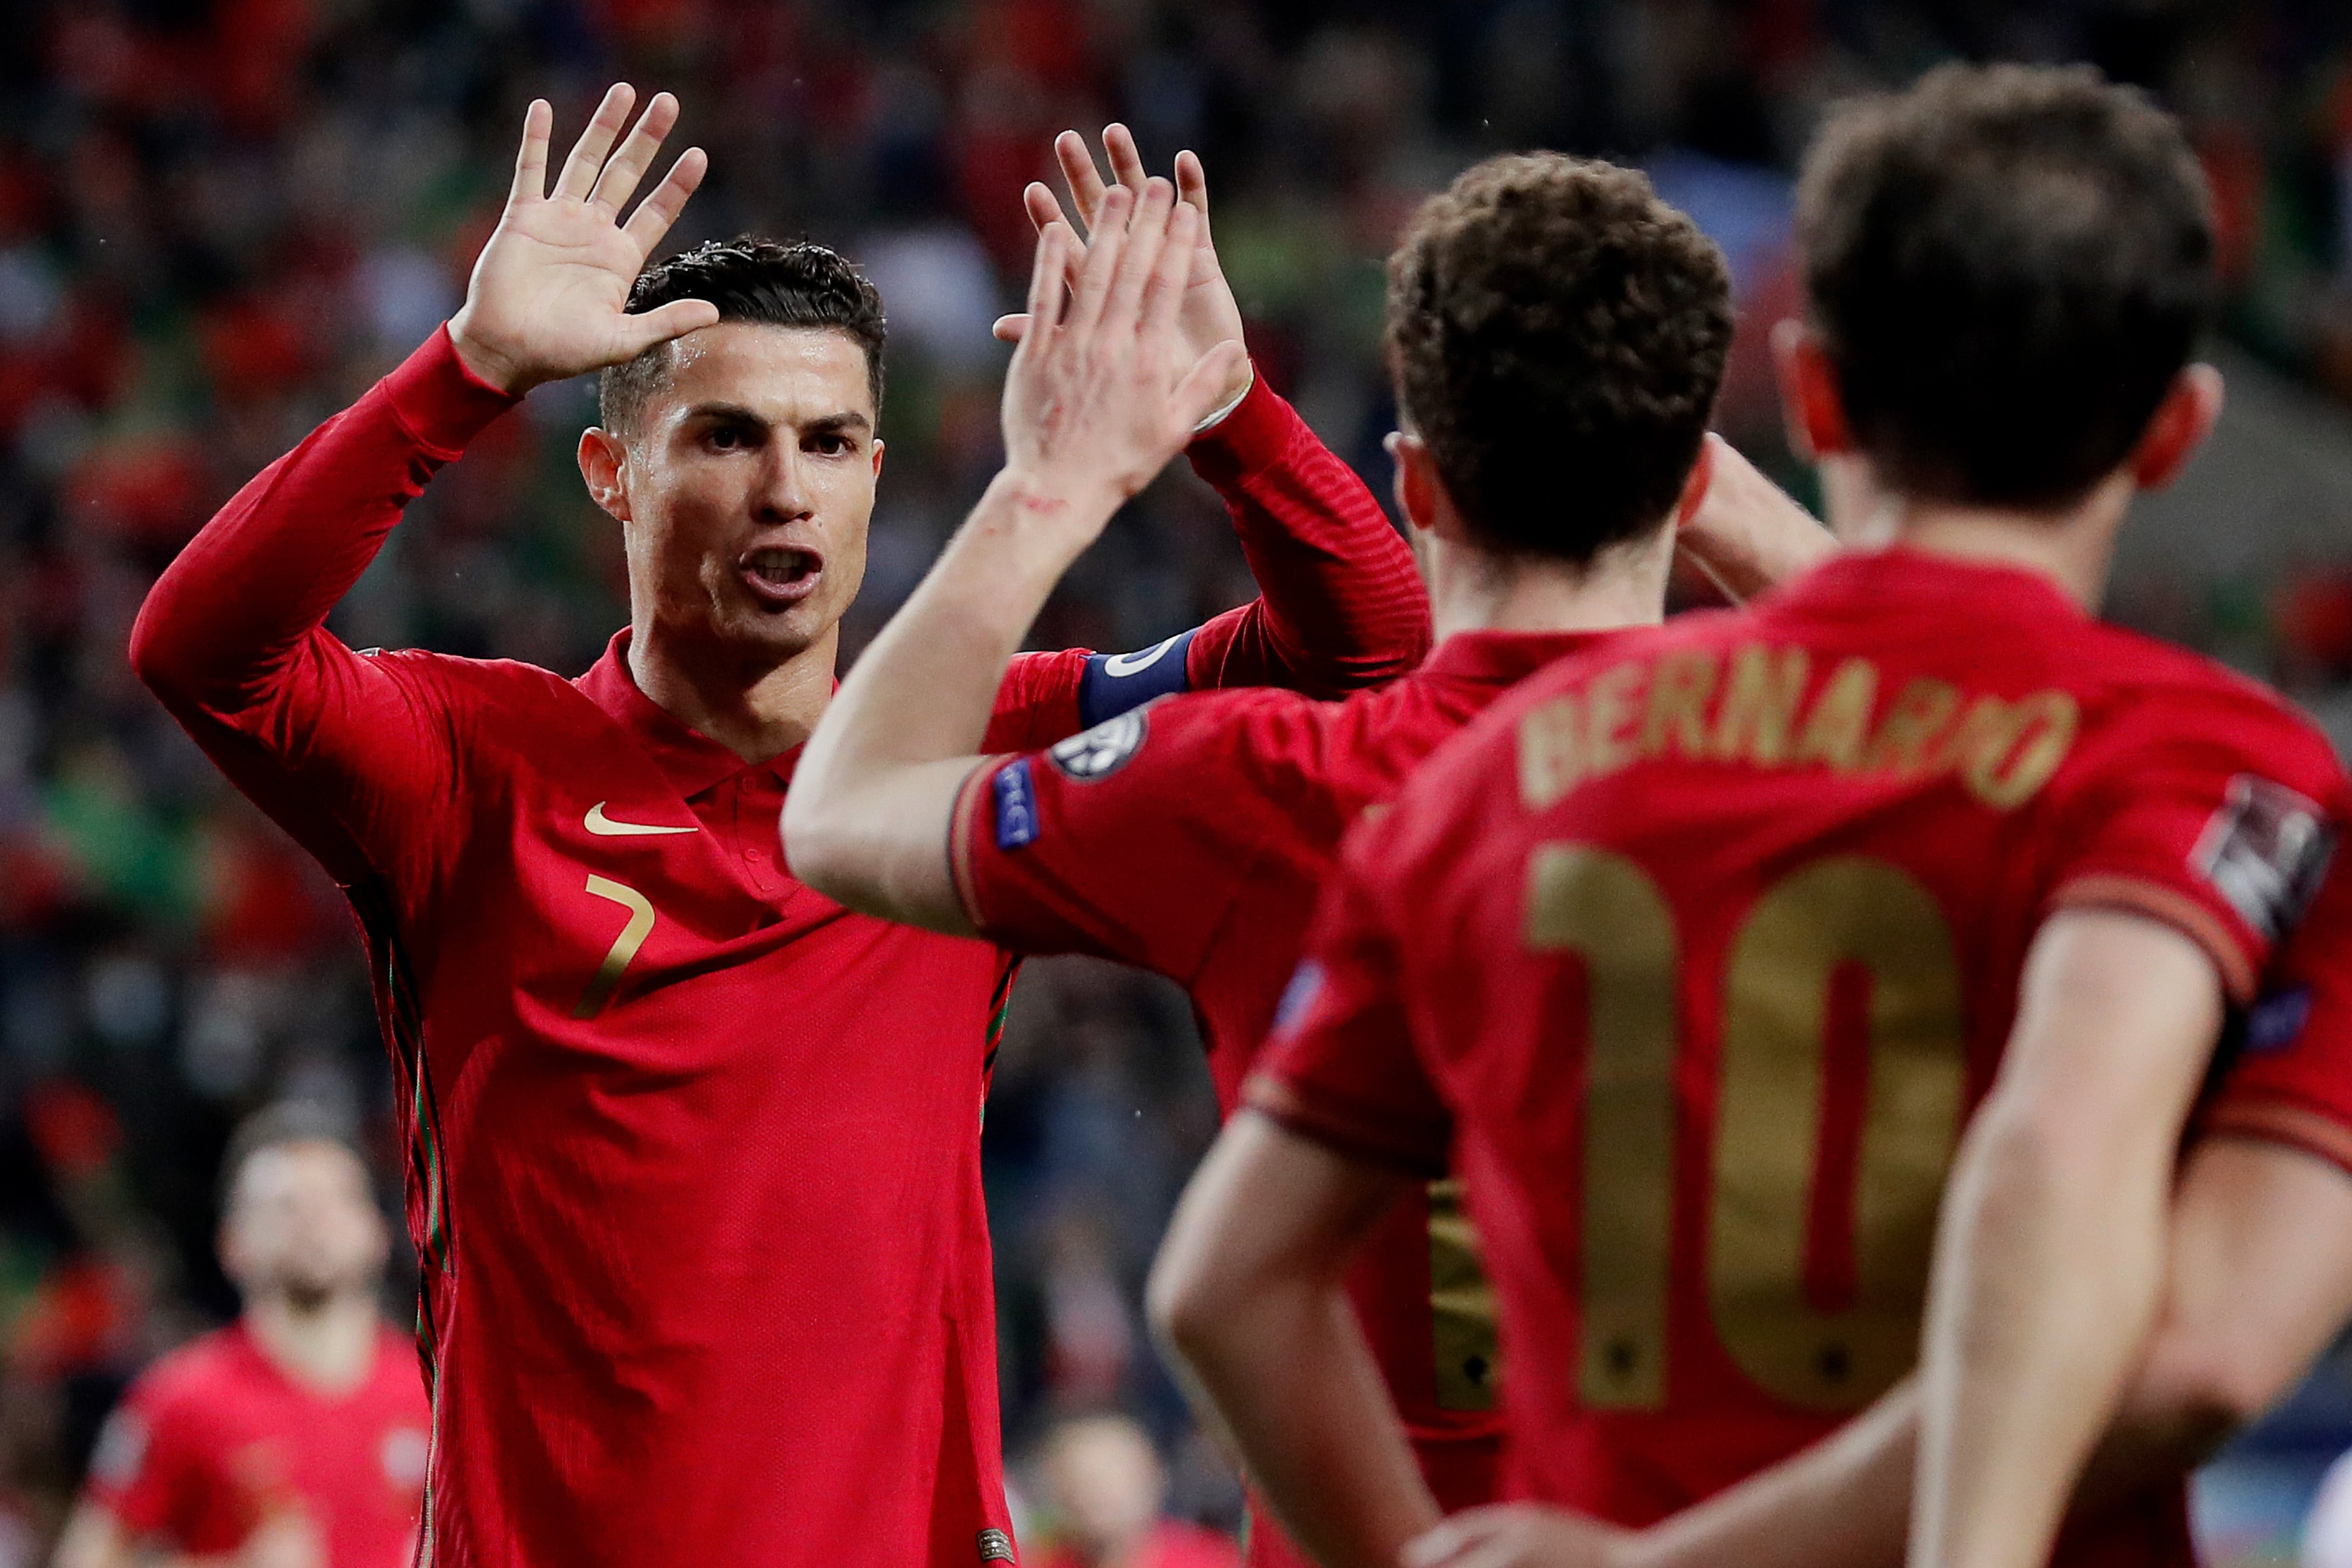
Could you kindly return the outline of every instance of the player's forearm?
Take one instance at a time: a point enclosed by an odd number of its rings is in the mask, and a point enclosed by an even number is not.
[[[1830,531],[1728,443],[1710,434],[1712,463],[1707,489],[1697,510],[1677,533],[1677,549],[1696,562],[1735,601],[1741,601],[1803,573],[1838,548]]]
[[[1295,1277],[1260,1280],[1231,1298],[1205,1295],[1187,1301],[1160,1293],[1153,1318],[1197,1409],[1242,1462],[1257,1489],[1291,1536],[1326,1568],[1392,1568],[1404,1543],[1435,1524],[1441,1515],[1423,1481],[1342,1285],[1338,1280]]]
[[[240,709],[265,701],[278,675],[368,567],[408,501],[512,400],[468,378],[442,333],[436,336],[389,376],[245,486],[182,551],[152,590],[134,627],[129,653],[135,671],[176,711],[231,720]]]
[[[2163,1281],[2165,1200],[2172,1159],[2157,1138],[2104,1139],[2060,1126],[2049,1105],[2024,1105],[1997,1093],[1968,1134],[1948,1192],[1923,1355],[1923,1416],[1909,1560],[1915,1568],[2039,1568],[2093,1445],[2113,1413],[2156,1317]]]
[[[811,737],[793,776],[783,815],[783,839],[793,875],[852,908],[941,929],[962,930],[967,925],[944,873],[947,821],[962,779],[975,763],[1006,667],[1054,586],[1095,531],[1075,520],[1078,512],[1108,504],[1044,496],[1012,475],[1000,475],[917,589],[853,668]]]
[[[1277,685],[1328,697],[1399,676],[1418,664],[1429,648],[1432,632],[1427,597],[1410,552],[1365,485],[1261,379],[1232,414],[1188,449],[1194,468],[1223,498],[1262,595],[1240,613],[1213,621],[1193,647],[1191,671],[1195,687]]]

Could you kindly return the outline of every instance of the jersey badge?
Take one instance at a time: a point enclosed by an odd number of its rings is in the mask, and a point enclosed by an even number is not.
[[[1116,772],[1136,754],[1147,737],[1146,716],[1139,710],[1120,714],[1055,745],[1046,753],[1053,765],[1071,779],[1082,783],[1097,781]]]
[[[1036,840],[1040,830],[1030,760],[1024,757],[998,770],[991,783],[995,823],[995,843],[1000,852],[1023,848]]]
[[[2334,847],[2335,831],[2317,804],[2296,792],[2266,779],[2242,773],[2232,779],[2223,803],[2205,827],[2191,855],[2191,863],[2211,883],[2252,928],[2274,943],[2300,919],[2324,877]]]
[[[980,1531],[977,1536],[978,1559],[983,1563],[995,1562],[1011,1563],[1016,1560],[1011,1538],[1004,1530],[991,1528]]]

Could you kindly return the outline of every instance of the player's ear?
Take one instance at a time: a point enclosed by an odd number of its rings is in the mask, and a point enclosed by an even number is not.
[[[1821,340],[1801,321],[1788,319],[1776,324],[1771,334],[1771,345],[1782,402],[1785,428],[1793,451],[1811,463],[1850,452],[1854,445],[1833,366]]]
[[[877,483],[882,471],[886,444],[877,438],[872,444],[871,457],[873,475]]]
[[[1418,436],[1399,430],[1389,434],[1383,444],[1394,465],[1393,495],[1399,512],[1415,532],[1424,532],[1435,527],[1438,519],[1440,486],[1433,456],[1424,442]]]
[[[2185,367],[2176,377],[2143,434],[2128,463],[2137,486],[2143,490],[2159,489],[2172,483],[2219,420],[2225,400],[2222,375],[2215,366],[2200,362]]]
[[[631,520],[623,472],[626,459],[625,446],[619,436],[600,427],[591,426],[583,431],[576,455],[577,464],[590,497],[606,514],[624,523]]]

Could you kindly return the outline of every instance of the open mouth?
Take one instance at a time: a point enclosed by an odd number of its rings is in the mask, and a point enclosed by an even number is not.
[[[797,602],[813,591],[823,570],[822,558],[813,551],[783,547],[768,547],[747,551],[739,560],[739,574],[759,601],[772,605],[787,605]]]

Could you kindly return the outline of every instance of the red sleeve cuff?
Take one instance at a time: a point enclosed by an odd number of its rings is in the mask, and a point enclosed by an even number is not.
[[[2352,1175],[2352,1131],[2341,1120],[2308,1106],[2271,1099],[2228,1099],[2198,1121],[2195,1130],[2199,1136],[2248,1138],[2291,1146],[2330,1163]]]
[[[400,423],[419,446],[444,461],[454,460],[484,428],[521,401],[482,381],[465,366],[456,351],[445,324],[379,384]]]
[[[1252,1074],[1244,1085],[1244,1103],[1297,1134],[1355,1159],[1392,1168],[1426,1179],[1441,1179],[1449,1174],[1450,1127],[1425,1126],[1408,1131],[1386,1124],[1383,1118],[1362,1113],[1324,1092],[1305,1096],[1295,1083],[1275,1073],[1262,1071]]]
[[[2199,900],[2174,888],[2126,873],[2095,873],[2079,876],[2061,887],[2050,899],[2050,907],[2116,907],[2170,925],[2207,951],[2219,970],[2228,999],[2241,1006],[2250,1003],[2257,994],[2262,955],[2250,950],[2223,917]]]
[[[1290,404],[1273,391],[1263,373],[1254,373],[1252,386],[1232,413],[1192,443],[1186,451],[1197,474],[1213,485],[1277,466],[1287,460],[1303,422]]]

